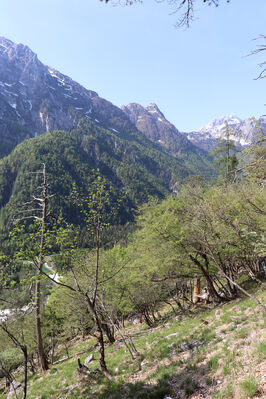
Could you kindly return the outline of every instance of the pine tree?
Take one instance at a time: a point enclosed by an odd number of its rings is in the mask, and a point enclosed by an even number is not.
[[[231,183],[235,181],[237,177],[237,172],[238,160],[236,154],[237,150],[234,142],[232,138],[236,133],[229,126],[227,122],[225,122],[225,125],[222,131],[221,137],[217,146],[212,152],[211,155],[215,158],[214,165],[219,167],[219,173],[221,177],[222,175],[223,180],[226,184]]]

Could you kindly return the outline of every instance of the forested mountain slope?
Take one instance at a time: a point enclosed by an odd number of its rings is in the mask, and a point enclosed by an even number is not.
[[[50,192],[61,196],[60,205],[54,199],[53,206],[58,209],[63,206],[62,211],[67,220],[78,223],[77,214],[67,198],[72,190],[74,181],[78,188],[84,192],[88,190],[89,181],[92,169],[98,168],[100,172],[109,181],[114,198],[123,197],[123,206],[115,223],[124,223],[133,217],[132,211],[151,196],[163,198],[172,190],[178,188],[183,179],[192,172],[177,159],[164,152],[157,146],[146,139],[138,132],[129,133],[124,135],[101,127],[95,122],[81,120],[77,127],[68,132],[56,131],[27,140],[17,146],[11,154],[0,161],[0,214],[1,226],[7,228],[8,222],[16,211],[16,206],[30,199],[30,195],[36,192],[39,182],[36,172],[41,170],[41,162],[46,164],[50,186]]]
[[[125,112],[108,101],[98,96],[96,92],[88,90],[76,82],[52,68],[47,66],[40,62],[36,54],[28,47],[22,44],[14,43],[6,38],[0,37],[0,138],[1,142],[0,153],[0,158],[9,154],[16,145],[27,138],[34,137],[53,130],[68,130],[76,126],[82,118],[95,122],[100,126],[122,136],[140,135],[140,133]],[[196,150],[183,134],[183,139],[178,145],[178,151],[175,149],[175,156],[181,160],[191,171],[205,173],[208,165],[208,160],[205,152]],[[148,130],[143,132],[144,136],[151,138]]]
[[[186,134],[182,133],[171,123],[167,120],[156,104],[152,103],[145,107],[135,103],[131,103],[126,106],[122,106],[122,109],[132,122],[146,137],[155,142],[172,155],[179,159],[181,159],[186,166],[195,168],[198,173],[206,174],[210,160],[208,157],[207,152],[199,148],[190,142]]]

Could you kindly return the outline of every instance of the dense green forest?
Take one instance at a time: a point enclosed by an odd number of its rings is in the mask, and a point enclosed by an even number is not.
[[[7,157],[0,160],[0,225],[1,235],[4,240],[7,236],[11,219],[15,217],[17,207],[30,200],[31,196],[37,194],[39,183],[39,174],[43,161],[47,166],[50,194],[56,194],[50,205],[55,215],[61,214],[66,221],[79,225],[83,223],[76,206],[69,200],[69,196],[75,183],[81,192],[86,192],[87,188],[90,183],[90,174],[92,169],[97,168],[103,176],[107,179],[113,200],[123,197],[119,209],[112,221],[111,225],[123,225],[127,222],[133,220],[136,209],[141,204],[147,201],[150,196],[159,198],[163,198],[173,190],[177,190],[185,178],[198,170],[203,171],[205,175],[209,176],[213,174],[208,157],[203,158],[199,165],[199,157],[195,160],[189,159],[185,162],[170,155],[136,131],[123,133],[113,132],[100,127],[95,122],[83,121],[69,132],[57,131],[24,141]]]

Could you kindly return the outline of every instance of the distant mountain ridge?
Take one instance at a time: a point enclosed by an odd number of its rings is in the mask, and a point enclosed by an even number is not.
[[[167,120],[156,104],[152,103],[145,107],[135,103],[129,104],[121,109],[101,97],[94,91],[88,90],[70,78],[56,70],[43,64],[29,47],[19,43],[15,43],[1,36],[0,39],[0,158],[8,154],[21,142],[28,138],[35,137],[46,132],[56,130],[64,130],[68,131],[78,125],[79,121],[83,119],[91,121],[123,138],[137,140],[143,144],[145,140],[151,141],[156,144],[158,149],[169,153],[183,163],[189,173],[200,173],[205,174],[209,167],[209,160],[206,152],[214,145],[226,118],[231,126],[245,133],[245,137],[239,138],[239,145],[250,142],[252,123],[251,119],[243,121],[236,117],[226,117],[220,118],[208,124],[197,132],[185,133],[181,132],[171,123]]]
[[[156,104],[152,103],[144,107],[136,103],[131,103],[126,106],[122,106],[121,108],[129,118],[134,125],[149,139],[159,145],[172,155],[182,160],[187,167],[190,165],[197,165],[198,174],[200,173],[209,166],[209,160],[205,151],[197,147],[188,139],[186,134],[182,133],[171,123],[167,120]]]
[[[216,145],[217,141],[221,136],[227,122],[229,128],[235,133],[231,137],[235,142],[238,147],[243,147],[250,144],[255,140],[256,134],[256,130],[261,129],[266,135],[266,118],[261,117],[256,120],[253,118],[247,118],[242,121],[239,117],[232,115],[228,115],[230,116],[225,116],[215,119],[202,127],[199,130],[188,133],[186,133],[188,139],[196,145],[204,150],[209,151]]]
[[[200,172],[205,175],[210,173],[205,153],[189,142],[185,135],[179,133],[175,127],[168,122],[163,123],[180,138],[176,153],[173,153],[140,131],[125,112],[108,101],[100,97],[93,91],[88,90],[61,73],[41,63],[36,54],[26,46],[14,43],[4,38],[0,38],[0,144],[0,219],[0,239],[2,234],[6,239],[6,230],[16,205],[29,201],[30,197],[37,185],[35,172],[40,170],[40,164],[46,163],[51,190],[63,197],[69,197],[74,182],[85,193],[88,189],[92,169],[99,168],[101,174],[105,177],[112,188],[112,197],[115,198],[125,192],[123,207],[115,223],[123,223],[132,219],[136,208],[151,197],[163,198],[171,192],[176,192],[186,177]],[[76,210],[68,204],[61,204],[64,217],[71,222],[78,223]],[[150,107],[149,114],[156,112]]]
[[[6,155],[20,142],[26,138],[33,137],[46,132],[59,129],[67,130],[77,125],[82,117],[100,124],[104,127],[118,131],[136,131],[135,127],[118,107],[98,96],[96,92],[86,89],[70,78],[62,74],[56,70],[41,63],[35,53],[28,47],[22,44],[14,43],[6,38],[0,37],[0,139],[2,143],[0,151],[0,157]]]
[[[226,122],[233,133],[235,134],[230,137],[235,141],[237,147],[241,148],[249,144],[254,141],[256,134],[256,129],[260,126],[263,132],[266,133],[266,118],[261,117],[257,121],[252,118],[247,118],[243,120],[236,116],[231,115],[222,117],[215,119],[202,127],[199,130],[187,133],[179,131],[174,125],[167,120],[156,104],[152,103],[144,107],[136,103],[131,103],[121,107],[134,125],[147,137],[151,140],[158,143],[172,154],[185,157],[188,152],[197,153],[198,156],[202,156],[213,149],[217,144],[217,139],[221,138]],[[199,149],[206,151],[205,153],[200,153]]]

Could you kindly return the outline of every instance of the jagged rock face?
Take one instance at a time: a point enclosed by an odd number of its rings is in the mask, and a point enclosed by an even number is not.
[[[179,155],[187,151],[191,151],[194,147],[183,133],[179,132],[177,128],[167,120],[156,104],[152,103],[145,107],[135,103],[131,103],[126,106],[122,106],[122,109],[130,119],[133,124],[147,137],[151,140],[157,142],[168,149],[172,153]]]
[[[135,129],[123,112],[109,102],[99,97],[97,93],[86,89],[68,77],[40,62],[36,54],[23,44],[17,44],[0,36],[0,138],[2,145],[0,152],[0,157],[7,154],[17,144],[26,138],[35,136],[48,131],[61,129],[66,130],[75,126],[82,117],[93,120],[106,127],[116,129]],[[10,133],[10,122],[15,128],[15,134]]]
[[[262,117],[256,121],[252,118],[247,118],[242,120],[236,116],[231,115],[229,116],[221,117],[214,120],[210,122],[198,130],[198,131],[187,133],[187,136],[189,140],[199,147],[205,150],[210,151],[215,147],[217,143],[217,139],[221,138],[227,122],[229,128],[232,132],[231,139],[235,142],[236,146],[240,149],[256,140],[256,132],[261,129],[261,131],[266,135],[266,119]]]

